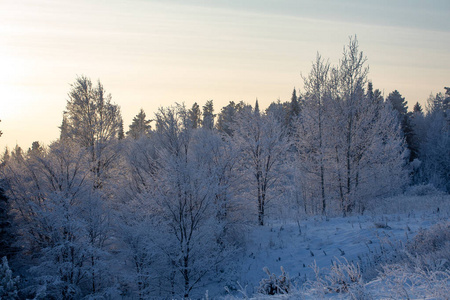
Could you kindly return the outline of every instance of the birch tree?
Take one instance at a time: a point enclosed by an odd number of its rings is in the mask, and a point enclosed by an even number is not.
[[[272,114],[261,114],[257,104],[254,110],[244,110],[238,117],[234,124],[232,141],[241,154],[240,158],[243,172],[249,182],[251,183],[252,191],[256,197],[257,219],[259,225],[264,225],[264,221],[266,214],[266,208],[268,204],[272,199],[270,194],[273,187],[283,178],[283,165],[289,144],[285,130]]]
[[[118,140],[122,123],[122,119],[119,106],[111,102],[111,95],[106,93],[103,86],[99,80],[95,87],[89,78],[82,76],[76,79],[75,83],[71,85],[71,89],[68,95],[69,99],[64,114],[61,137],[66,137],[89,151],[91,163],[91,169],[95,188],[101,188],[103,183],[104,179],[108,177],[108,172],[112,167],[115,160],[118,154],[114,142]]]
[[[329,72],[330,66],[328,62],[325,62],[318,53],[316,59],[308,76],[304,78],[304,86],[305,92],[300,121],[297,126],[298,130],[297,146],[300,166],[304,180],[304,189],[307,194],[314,198],[320,198],[320,209],[322,214],[326,214],[326,182],[325,167],[327,163],[327,150],[329,137],[327,136],[330,131],[327,113],[329,113],[328,103],[330,98],[329,83]],[[314,192],[319,191],[319,196]]]

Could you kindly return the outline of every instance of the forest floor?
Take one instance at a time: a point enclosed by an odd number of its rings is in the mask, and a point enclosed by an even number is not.
[[[411,242],[417,233],[436,224],[448,222],[450,215],[450,195],[435,195],[433,196],[405,196],[383,199],[362,215],[328,218],[320,216],[303,217],[295,221],[270,220],[265,226],[252,227],[248,230],[244,249],[230,269],[226,282],[222,282],[222,286],[211,286],[209,293],[213,299],[219,295],[229,298],[266,298],[261,292],[261,281],[265,279],[266,288],[270,280],[266,270],[273,274],[272,279],[277,278],[282,281],[282,266],[291,284],[291,293],[278,297],[293,299],[341,298],[346,299],[402,299],[401,295],[393,296],[379,272],[384,264],[393,264],[403,261],[405,245]],[[333,291],[325,285],[330,284],[326,279],[332,265],[352,266],[358,269],[362,277],[359,288],[364,290],[363,296],[354,297],[351,293]],[[405,297],[415,298],[416,288],[405,279]],[[317,281],[317,270],[322,279]],[[417,295],[423,295],[423,291],[418,291]],[[345,268],[336,268],[343,272]],[[450,282],[446,280],[448,290]],[[430,297],[427,299],[440,299]]]

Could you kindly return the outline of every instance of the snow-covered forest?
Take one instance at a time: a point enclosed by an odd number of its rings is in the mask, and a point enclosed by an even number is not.
[[[298,299],[336,298],[361,299],[406,299],[415,298],[446,299],[450,290],[450,116],[450,88],[428,98],[426,108],[417,103],[411,111],[397,89],[385,96],[369,79],[368,63],[355,38],[350,38],[338,64],[334,66],[318,54],[309,71],[304,70],[302,90],[294,89],[290,102],[275,101],[264,109],[257,103],[231,102],[218,110],[212,100],[187,108],[182,102],[161,108],[151,117],[141,109],[128,127],[124,125],[120,109],[102,84],[82,75],[71,85],[58,139],[47,146],[35,141],[29,149],[17,147],[1,154],[0,250],[0,299],[110,299],[255,298],[276,297]]]

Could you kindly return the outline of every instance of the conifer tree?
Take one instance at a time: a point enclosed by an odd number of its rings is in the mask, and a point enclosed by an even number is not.
[[[420,104],[418,103],[420,102],[416,102],[416,104],[415,104],[413,109],[413,113],[423,113],[423,110]]]
[[[214,100],[208,100],[204,106],[203,107],[203,117],[202,124],[203,128],[210,129],[211,131],[214,127],[214,119],[216,115],[214,114],[213,101]]]
[[[202,118],[202,114],[199,105],[195,102],[192,107],[188,112],[189,118],[191,123],[191,127],[195,129],[200,127],[202,123],[201,116]]]
[[[143,109],[141,108],[139,112],[133,119],[132,123],[129,127],[129,132],[128,130],[126,134],[134,139],[137,139],[143,136],[149,135],[151,130],[151,124],[150,126],[151,120],[146,120],[146,115]]]
[[[409,156],[409,161],[413,161],[414,159],[418,157],[418,149],[414,146],[413,136],[414,134],[411,122],[411,117],[408,113],[407,101],[405,101],[405,98],[396,90],[389,94],[386,100],[392,105],[393,109],[397,111],[399,120],[404,137],[405,137],[406,143],[410,153]]]
[[[290,108],[290,118],[292,118],[296,117],[300,114],[300,110],[299,97],[297,97],[296,91],[295,87],[294,87],[291,99]]]

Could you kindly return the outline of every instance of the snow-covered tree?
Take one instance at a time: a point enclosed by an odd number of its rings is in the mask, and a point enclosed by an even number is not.
[[[7,300],[14,300],[19,299],[18,293],[18,289],[19,277],[13,277],[12,272],[9,267],[7,258],[4,256],[0,265],[0,299]]]
[[[236,148],[241,153],[240,162],[245,177],[251,188],[251,193],[256,196],[256,202],[258,225],[264,225],[264,220],[268,203],[272,200],[271,194],[272,188],[285,176],[283,165],[285,161],[286,153],[290,146],[286,131],[272,114],[261,114],[256,104],[253,111],[246,110],[240,113],[233,127],[234,134],[232,140]]]
[[[182,104],[174,107],[160,108],[155,116],[156,128],[149,142],[154,147],[139,146],[133,150],[131,164],[138,176],[133,181],[133,200],[127,203],[128,216],[124,216],[125,228],[130,234],[124,238],[129,252],[133,254],[132,260],[136,266],[131,274],[137,279],[140,298],[151,292],[164,296],[176,296],[189,297],[196,286],[203,282],[207,273],[217,270],[229,251],[229,242],[226,231],[230,202],[229,181],[227,177],[232,167],[222,162],[226,150],[223,146],[224,141],[212,130],[201,128],[193,129],[186,109]],[[142,141],[136,141],[137,145],[144,145]]]
[[[111,227],[108,221],[109,214],[101,199],[101,191],[94,189],[87,179],[90,174],[89,167],[89,152],[68,141],[60,141],[52,144],[41,152],[32,152],[25,157],[17,157],[9,161],[7,167],[7,178],[10,188],[7,195],[12,199],[17,216],[15,222],[19,229],[22,255],[28,257],[30,272],[36,275],[32,283],[44,287],[46,291],[39,289],[48,297],[69,299],[78,298],[84,295],[97,293],[108,285],[110,279],[105,276],[107,268],[104,262],[107,256],[105,242],[110,236]]]
[[[340,210],[344,215],[356,210],[364,211],[364,199],[369,199],[378,195],[382,191],[396,192],[406,183],[406,175],[403,167],[405,152],[403,139],[396,113],[390,104],[384,104],[375,93],[370,85],[367,94],[364,88],[367,82],[368,67],[365,66],[366,58],[359,50],[356,38],[351,38],[348,46],[344,48],[343,57],[337,67],[331,68],[318,55],[310,74],[305,80],[305,100],[298,126],[297,139],[298,160],[302,182],[303,200],[313,205],[313,214],[318,206],[323,214],[328,200],[333,207]],[[396,180],[386,181],[387,176]]]
[[[329,117],[325,114],[330,113],[327,109],[328,102],[330,101],[329,76],[329,71],[330,67],[328,62],[324,62],[318,53],[316,59],[313,65],[310,74],[304,78],[304,86],[305,92],[304,99],[302,103],[303,110],[297,128],[297,133],[298,137],[297,142],[299,165],[303,175],[303,189],[306,197],[320,200],[320,203],[313,206],[313,209],[319,207],[322,214],[326,214],[326,189],[325,184],[327,153],[326,148],[328,147],[327,142],[330,138],[328,135],[330,131]]]
[[[76,79],[75,83],[71,85],[71,89],[69,95],[61,129],[66,132],[61,132],[61,136],[69,138],[70,140],[87,149],[89,152],[94,183],[94,187],[101,188],[104,180],[108,176],[108,172],[117,156],[117,152],[116,148],[112,142],[117,140],[121,128],[122,120],[119,106],[111,102],[111,95],[106,93],[100,80],[95,87],[89,78],[82,76]]]

